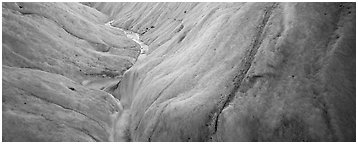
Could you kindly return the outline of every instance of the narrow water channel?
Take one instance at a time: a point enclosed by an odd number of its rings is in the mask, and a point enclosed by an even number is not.
[[[119,100],[118,103],[123,111],[119,113],[114,114],[112,119],[114,124],[110,132],[110,134],[109,141],[114,142],[127,142],[131,141],[129,133],[129,110],[124,110]],[[108,22],[104,25],[123,31],[126,35],[126,36],[134,41],[140,45],[140,53],[136,61],[140,60],[146,57],[147,55],[148,50],[148,46],[141,41],[140,38],[139,34],[129,30],[125,30],[121,28],[115,27],[110,24],[112,24],[114,20],[112,20]]]
[[[140,40],[140,36],[139,34],[129,30],[125,30],[121,28],[115,27],[111,25],[114,21],[115,20],[108,21],[110,22],[105,23],[105,26],[111,27],[111,28],[119,30],[124,32],[126,36],[134,41],[140,45],[140,53],[136,59],[135,62],[143,59],[147,56],[148,48],[148,47],[144,42]],[[108,79],[94,80],[84,80],[81,84],[88,87],[96,89],[102,90],[115,84],[118,83],[119,79],[107,78]],[[125,73],[124,71],[123,75]],[[130,69],[126,70],[127,71]]]
[[[149,48],[144,42],[140,40],[140,38],[139,34],[129,30],[124,30],[124,29],[112,26],[112,23],[115,21],[113,20],[112,20],[108,22],[104,25],[123,31],[126,35],[126,36],[134,41],[140,45],[140,49],[141,51],[137,59],[138,60],[140,60],[146,57],[147,56],[148,48]]]

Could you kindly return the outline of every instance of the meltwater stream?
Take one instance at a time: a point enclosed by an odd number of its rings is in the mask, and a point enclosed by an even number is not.
[[[121,28],[115,27],[110,24],[112,24],[114,20],[108,21],[110,22],[105,23],[105,26],[111,27],[111,28],[120,30],[124,32],[128,38],[132,39],[134,41],[140,45],[140,49],[141,51],[139,55],[136,59],[136,61],[144,59],[147,55],[148,50],[148,46],[141,41],[138,33],[133,32],[128,30],[125,30]],[[118,79],[114,79],[108,78],[110,79],[94,80],[85,80],[82,82],[80,83],[83,85],[91,88],[98,89],[102,90],[108,87],[117,83],[118,83]],[[129,70],[128,68],[127,72]]]
[[[117,29],[118,29],[124,32],[128,38],[132,39],[134,41],[140,45],[140,50],[141,50],[140,54],[137,59],[138,60],[140,60],[146,57],[147,55],[148,49],[149,47],[145,44],[144,43],[144,42],[140,40],[139,34],[129,30],[125,30],[121,28],[115,27],[111,25],[114,21],[115,20],[112,20],[108,22],[104,25]]]
[[[118,101],[118,103],[123,111],[119,113],[114,114],[112,119],[114,124],[110,132],[110,134],[109,141],[114,142],[126,142],[131,141],[128,130],[129,128],[129,122],[128,124],[129,118],[129,110],[127,110],[123,109],[123,108],[120,101]],[[136,61],[140,60],[146,57],[147,55],[148,50],[148,46],[141,41],[138,33],[136,33],[132,31],[121,29],[123,28],[114,27],[110,24],[112,24],[114,20],[112,20],[108,22],[104,25],[123,31],[126,35],[126,36],[134,41],[140,45],[140,49],[141,51]],[[127,72],[129,70],[128,68]]]

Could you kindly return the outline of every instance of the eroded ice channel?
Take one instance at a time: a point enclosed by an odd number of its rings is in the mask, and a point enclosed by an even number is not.
[[[123,31],[126,35],[126,36],[134,41],[140,45],[140,49],[141,51],[139,55],[136,60],[137,61],[143,59],[147,56],[148,48],[148,46],[141,41],[140,38],[139,34],[136,33],[128,30],[125,30],[121,28],[115,27],[111,25],[114,21],[115,20],[108,21],[105,25],[114,29],[117,29]],[[118,79],[108,78],[104,78],[106,79],[94,80],[84,80],[81,84],[88,87],[101,90],[106,88],[114,84],[118,83]],[[128,68],[127,72],[129,70]]]
[[[128,38],[132,39],[134,41],[140,45],[140,50],[141,50],[140,54],[137,59],[138,60],[140,60],[146,57],[147,55],[148,49],[149,47],[145,44],[144,43],[144,42],[140,40],[140,38],[139,34],[129,30],[125,30],[121,28],[115,27],[111,25],[114,21],[115,20],[112,20],[108,22],[104,25],[117,29],[118,29],[124,32]]]

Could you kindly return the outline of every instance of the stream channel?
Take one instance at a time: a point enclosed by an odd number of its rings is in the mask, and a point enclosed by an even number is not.
[[[140,60],[146,57],[147,55],[148,49],[149,47],[145,44],[144,43],[144,42],[140,40],[139,34],[129,30],[125,30],[121,28],[115,27],[111,25],[114,21],[115,20],[112,20],[108,22],[104,25],[117,29],[118,29],[124,32],[128,38],[132,39],[134,41],[140,45],[140,50],[141,50],[140,54],[137,59],[138,60]]]
[[[122,110],[121,112],[113,114],[112,116],[112,120],[114,124],[110,132],[110,134],[109,141],[114,142],[127,142],[131,141],[129,133],[129,113],[130,110],[123,109],[122,105],[121,104],[119,100],[118,103],[120,106]],[[125,30],[121,28],[115,27],[110,24],[112,24],[114,20],[112,20],[108,22],[104,25],[123,31],[125,33],[127,37],[131,39],[140,45],[140,53],[136,61],[140,60],[146,57],[147,55],[148,50],[148,46],[141,41],[138,33],[132,32],[134,31]],[[130,68],[126,70],[127,72]]]
[[[115,20],[108,21],[110,22],[105,23],[105,26],[111,27],[111,28],[119,30],[124,32],[127,37],[128,38],[132,39],[132,40],[140,45],[140,53],[135,61],[136,63],[136,61],[144,59],[147,55],[148,49],[149,48],[144,42],[140,40],[140,38],[139,34],[129,30],[125,30],[121,28],[115,27],[111,25],[114,21]],[[118,83],[119,79],[112,79],[108,78],[110,79],[94,80],[86,80],[81,83],[83,85],[94,89],[98,89],[102,90],[109,86],[114,85]],[[126,70],[127,72],[130,68]],[[125,73],[124,71],[123,75]]]

